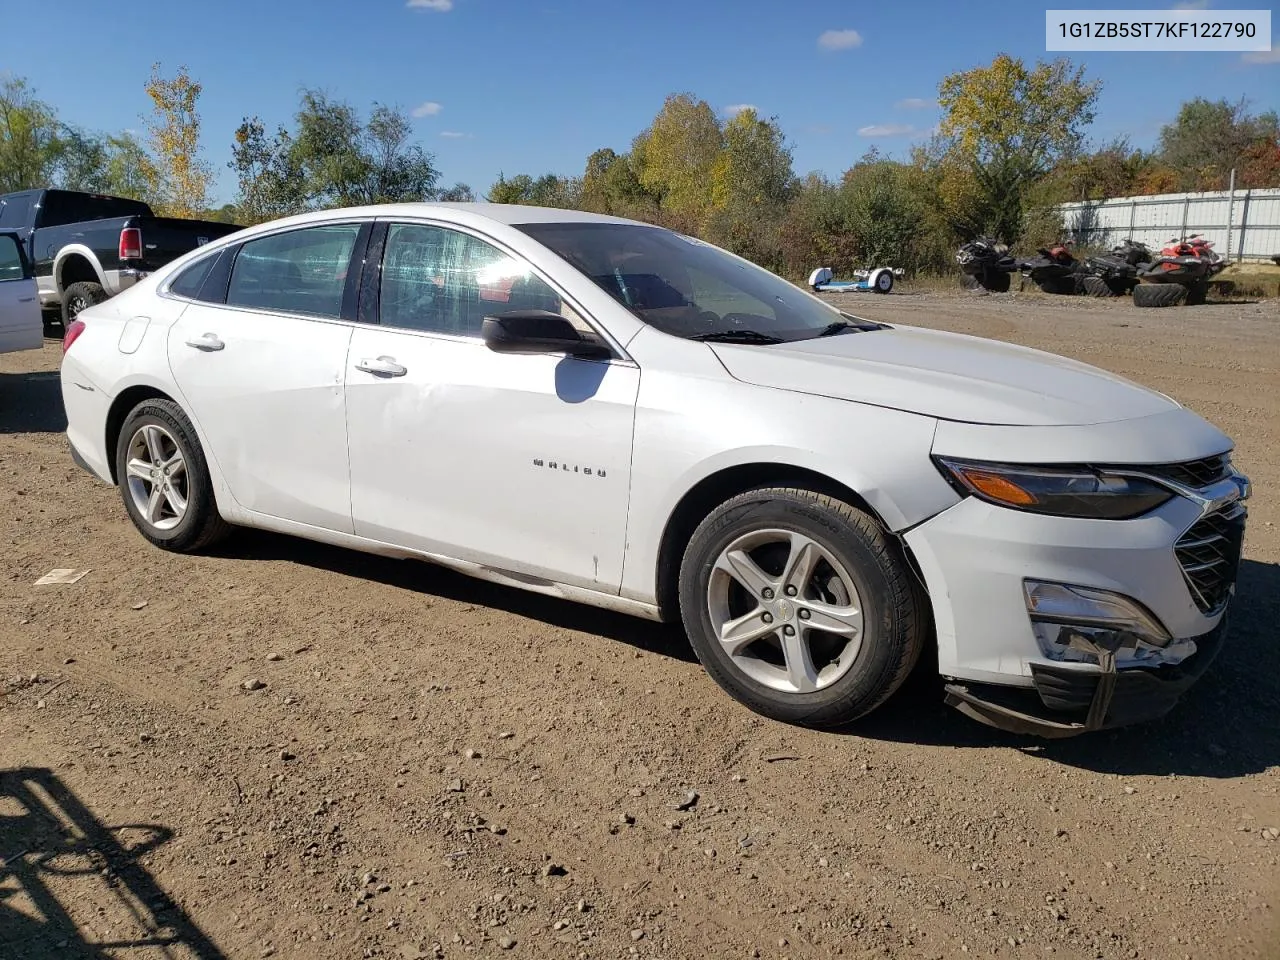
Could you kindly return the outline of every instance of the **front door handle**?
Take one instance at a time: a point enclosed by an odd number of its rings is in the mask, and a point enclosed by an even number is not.
[[[387,376],[396,377],[405,375],[407,371],[406,367],[396,362],[394,357],[384,355],[374,359],[361,359],[355,366],[359,370],[381,376]]]
[[[214,333],[206,333],[197,338],[186,341],[186,345],[204,351],[215,351],[222,350],[225,345]]]

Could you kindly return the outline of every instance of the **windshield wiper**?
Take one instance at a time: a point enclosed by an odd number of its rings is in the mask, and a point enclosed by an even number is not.
[[[864,330],[866,328],[844,320],[830,323],[815,336],[820,337],[826,337],[849,332],[856,332]]]
[[[748,329],[709,332],[695,335],[688,338],[695,341],[714,342],[762,344],[774,344],[786,342],[782,338]]]

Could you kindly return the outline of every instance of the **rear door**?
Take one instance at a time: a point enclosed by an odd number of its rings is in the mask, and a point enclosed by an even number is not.
[[[0,231],[0,353],[42,348],[43,342],[43,325],[36,285],[28,259],[16,233]]]
[[[171,371],[185,402],[237,503],[256,514],[351,533],[344,370],[354,314],[357,276],[349,276],[351,258],[362,254],[369,226],[355,220],[298,227],[255,237],[215,264],[207,277],[194,276],[200,291],[169,330],[168,353]],[[185,270],[169,287],[169,295],[182,295]]]

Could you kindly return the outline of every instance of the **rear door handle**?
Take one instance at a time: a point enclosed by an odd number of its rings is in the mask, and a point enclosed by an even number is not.
[[[387,376],[396,377],[405,375],[407,371],[406,367],[396,362],[394,357],[384,355],[374,359],[362,359],[354,365],[359,370],[381,376]]]
[[[222,350],[225,345],[214,333],[206,333],[197,338],[186,341],[186,345],[204,351],[215,351]]]

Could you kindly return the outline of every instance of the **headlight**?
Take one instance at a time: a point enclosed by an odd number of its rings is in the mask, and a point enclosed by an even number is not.
[[[1140,516],[1173,498],[1173,491],[1145,479],[1101,472],[1085,467],[1039,467],[976,462],[934,457],[947,479],[962,492],[972,494],[990,503],[1030,512],[1068,517],[1121,520]]]

